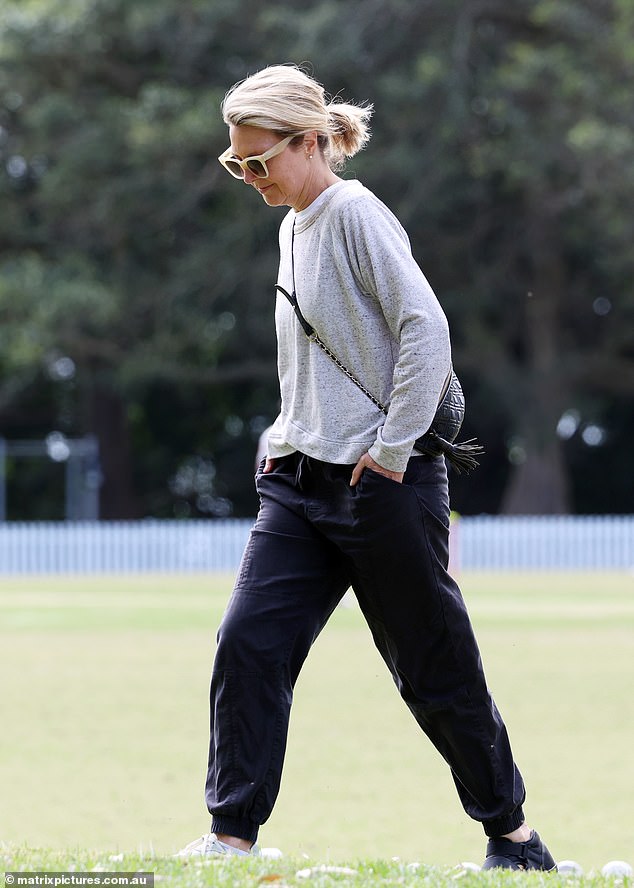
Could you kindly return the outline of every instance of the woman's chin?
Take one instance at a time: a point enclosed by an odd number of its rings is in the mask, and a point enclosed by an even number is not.
[[[278,206],[284,203],[280,192],[275,185],[271,185],[259,190],[258,191],[263,200],[270,206]]]

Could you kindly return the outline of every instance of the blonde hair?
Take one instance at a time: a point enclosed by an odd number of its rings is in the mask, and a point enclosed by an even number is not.
[[[285,136],[317,131],[321,148],[331,169],[336,172],[343,167],[346,159],[352,157],[363,148],[370,138],[369,120],[373,109],[372,104],[357,105],[343,102],[338,97],[330,98],[317,81],[295,65],[275,65],[266,68],[235,84],[226,94],[221,105],[224,120],[227,125],[256,127],[273,131]]]

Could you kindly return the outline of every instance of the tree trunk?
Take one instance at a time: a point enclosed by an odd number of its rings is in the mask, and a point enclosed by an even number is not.
[[[559,329],[560,307],[567,283],[565,265],[560,252],[556,219],[533,216],[536,221],[528,239],[533,270],[531,286],[527,293],[523,328],[526,363],[522,373],[526,381],[519,406],[520,413],[516,433],[518,440],[517,459],[512,468],[502,500],[501,512],[505,514],[563,514],[569,512],[569,491],[566,468],[556,430],[558,421],[566,406],[565,392],[567,387],[559,361]]]
[[[100,517],[105,520],[124,519],[135,519],[141,517],[141,511],[137,495],[134,490],[131,450],[125,403],[117,393],[98,385],[93,389],[91,398],[92,430],[99,440],[101,469],[103,479],[100,494]]]
[[[554,441],[547,449],[541,450],[533,443],[527,445],[525,462],[514,467],[504,494],[501,512],[508,515],[519,514],[525,515],[542,514],[562,514],[568,512],[568,488],[565,467],[558,442]]]

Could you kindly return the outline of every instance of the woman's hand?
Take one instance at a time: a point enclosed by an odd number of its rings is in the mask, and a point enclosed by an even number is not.
[[[356,486],[364,470],[369,469],[390,479],[398,483],[402,483],[404,472],[394,472],[386,469],[381,466],[366,452],[359,460],[353,470],[350,482],[350,486]]]

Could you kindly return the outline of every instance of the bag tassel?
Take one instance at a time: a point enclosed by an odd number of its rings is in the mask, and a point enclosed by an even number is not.
[[[473,438],[457,444],[450,443],[431,430],[415,443],[415,448],[426,455],[435,456],[444,455],[450,464],[454,467],[458,474],[468,473],[478,467],[480,463],[477,458],[484,454],[484,447],[476,443],[477,439]]]

